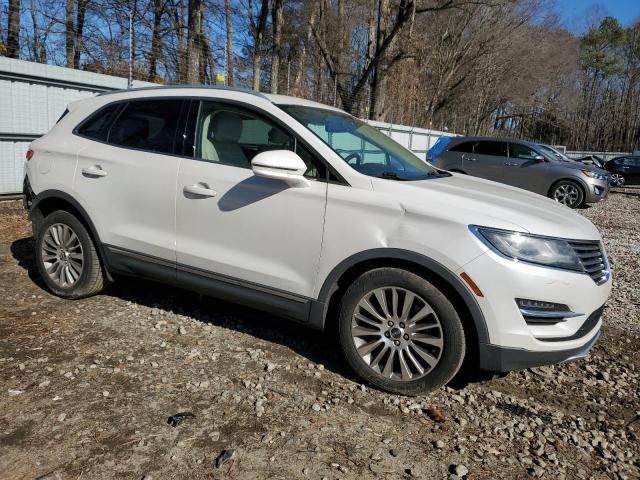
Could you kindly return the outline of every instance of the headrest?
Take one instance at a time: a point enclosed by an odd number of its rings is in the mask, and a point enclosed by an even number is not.
[[[237,142],[242,134],[242,118],[237,114],[230,112],[222,111],[215,114],[211,121],[209,128],[209,139],[215,142]]]
[[[272,127],[268,133],[268,137],[269,143],[279,145],[285,145],[290,142],[290,138],[285,132],[280,129],[276,127]]]

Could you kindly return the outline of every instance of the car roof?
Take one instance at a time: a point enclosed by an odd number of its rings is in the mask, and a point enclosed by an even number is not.
[[[125,89],[100,93],[98,97],[120,94],[132,94],[134,97],[139,92],[143,93],[145,97],[151,96],[155,93],[159,96],[164,96],[173,91],[178,95],[182,94],[186,90],[205,90],[211,92],[233,92],[255,96],[269,101],[277,105],[295,105],[327,109],[337,111],[343,111],[339,109],[325,104],[301,98],[286,95],[272,94],[266,94],[261,92],[246,88],[215,85],[186,85],[163,85]]]

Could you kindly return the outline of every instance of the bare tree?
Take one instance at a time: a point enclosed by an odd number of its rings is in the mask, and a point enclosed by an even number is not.
[[[7,32],[6,53],[7,57],[14,58],[18,58],[20,47],[19,41],[20,27],[20,7],[21,3],[20,0],[9,0],[8,23]]]
[[[188,60],[187,81],[190,83],[197,83],[201,79],[202,41],[201,33],[203,29],[202,21],[203,7],[203,0],[189,0],[188,13],[188,37],[187,56]]]
[[[267,24],[267,20],[269,11],[269,0],[260,0],[260,8],[255,18],[253,17],[252,10],[252,0],[249,0],[248,5],[248,11],[250,22],[250,28],[253,39],[253,89],[257,91],[260,89],[260,84],[262,57],[263,40]]]
[[[283,7],[283,0],[273,0],[272,5],[272,18],[273,40],[272,50],[271,71],[271,78],[270,89],[271,93],[278,93],[279,83],[279,72],[282,49],[282,39]]]
[[[234,61],[233,38],[232,17],[231,0],[225,0],[225,9],[226,31],[226,67],[227,85],[233,86],[234,82]]]

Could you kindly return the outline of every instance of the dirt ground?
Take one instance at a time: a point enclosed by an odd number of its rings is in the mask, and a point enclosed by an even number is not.
[[[514,373],[497,380],[472,383],[463,388],[444,388],[430,396],[407,398],[363,387],[342,362],[330,338],[253,310],[149,282],[125,279],[110,285],[102,295],[78,301],[65,301],[47,293],[34,267],[31,229],[18,202],[0,202],[0,479],[167,479],[174,478],[205,479],[520,478],[640,478],[640,295],[638,284],[640,245],[640,196],[612,194],[608,201],[583,211],[602,230],[615,273],[614,293],[606,311],[602,339],[588,359],[574,363]],[[167,424],[168,416],[187,411],[195,415],[174,427]],[[216,459],[226,448],[235,450],[231,459],[216,468]]]

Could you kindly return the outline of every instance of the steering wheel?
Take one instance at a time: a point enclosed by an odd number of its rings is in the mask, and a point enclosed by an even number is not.
[[[344,161],[348,163],[352,159],[357,158],[356,162],[356,166],[357,165],[362,163],[362,158],[359,152],[352,152],[344,158]]]

